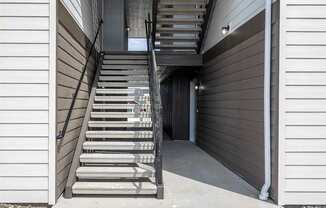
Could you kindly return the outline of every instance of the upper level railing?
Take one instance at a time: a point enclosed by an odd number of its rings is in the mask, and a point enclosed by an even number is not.
[[[84,64],[83,69],[77,86],[73,95],[72,101],[66,118],[62,129],[59,133],[56,138],[59,139],[65,138],[64,137],[65,135],[67,130],[70,119],[78,94],[79,91],[82,83],[82,81],[87,70],[87,68],[90,58],[92,55],[95,48],[96,43],[103,23],[103,21],[101,18],[98,25],[98,28],[96,34],[89,51],[88,54],[85,65]]]
[[[162,199],[164,194],[163,180],[162,171],[162,152],[161,154],[162,148],[163,134],[162,113],[162,108],[160,92],[160,84],[159,79],[157,74],[158,66],[157,68],[156,57],[154,47],[154,43],[152,38],[153,36],[153,32],[152,27],[153,23],[151,20],[150,14],[148,14],[148,20],[145,21],[146,28],[147,48],[148,52],[149,74],[149,85],[150,89],[151,105],[153,133],[155,148],[155,160],[154,164],[155,170],[155,180],[157,188],[158,188],[157,195],[158,198]]]

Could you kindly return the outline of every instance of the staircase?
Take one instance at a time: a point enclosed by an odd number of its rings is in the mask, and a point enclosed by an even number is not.
[[[197,53],[200,47],[203,36],[202,32],[203,30],[203,25],[207,18],[206,11],[208,0],[155,0],[153,8],[154,20],[154,24],[156,23],[154,30],[155,34],[155,47],[161,51],[166,51],[188,53]]]
[[[70,198],[75,195],[155,195],[159,198],[163,198],[163,185],[158,182],[158,177],[161,177],[161,170],[156,170],[160,165],[158,164],[157,149],[152,121],[152,102],[149,74],[148,57],[148,53],[107,53],[102,56],[102,67],[97,72],[84,121],[79,141],[77,145],[66,188],[65,197]]]

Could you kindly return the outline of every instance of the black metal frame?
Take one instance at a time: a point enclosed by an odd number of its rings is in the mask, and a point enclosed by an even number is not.
[[[153,21],[152,23],[150,14],[148,14],[148,18],[145,22],[147,43],[148,57],[149,71],[148,69],[149,77],[149,84],[150,90],[152,119],[153,132],[155,148],[154,147],[155,155],[155,159],[154,163],[155,171],[155,180],[157,188],[157,198],[162,199],[164,198],[164,191],[162,167],[162,149],[163,135],[162,112],[162,108],[160,92],[160,85],[157,73],[157,68],[154,47],[153,34],[155,37],[155,33],[152,29]]]
[[[83,68],[79,81],[74,94],[73,93],[73,98],[70,106],[68,114],[65,120],[64,125],[62,129],[57,136],[56,139],[59,139],[57,140],[64,138],[65,135],[67,130],[70,119],[78,94],[79,91],[82,83],[82,81],[86,72],[89,60],[93,53],[97,39],[99,35],[101,27],[102,27],[103,21],[104,20],[100,19],[99,22],[98,28],[94,39],[93,41],[87,57],[86,62]],[[94,73],[95,75],[96,71],[96,69]]]

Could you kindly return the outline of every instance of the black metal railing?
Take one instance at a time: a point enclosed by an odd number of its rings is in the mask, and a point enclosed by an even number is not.
[[[82,81],[87,70],[87,65],[88,67],[89,60],[93,53],[95,46],[97,40],[103,23],[103,21],[101,18],[99,21],[98,28],[96,34],[89,51],[87,57],[85,64],[83,67],[83,69],[77,86],[75,91],[73,95],[72,102],[71,102],[69,110],[62,129],[59,133],[56,138],[59,139],[65,138],[64,137],[65,135],[67,130],[71,115],[72,115],[73,110],[76,100],[79,91],[82,83]],[[95,69],[94,71],[96,71]],[[94,75],[93,77],[95,77]]]
[[[152,30],[151,37],[153,45],[153,49],[155,48],[156,34],[157,19],[158,5],[158,0],[153,0],[152,5],[152,15],[153,19],[152,22],[154,22],[150,25],[152,25],[152,29],[150,30]],[[150,20],[149,18],[148,20]]]
[[[155,155],[155,160],[154,164],[155,170],[155,180],[157,188],[158,188],[157,195],[158,198],[162,199],[164,194],[163,180],[162,169],[162,147],[163,135],[162,112],[162,108],[160,92],[160,84],[157,73],[157,69],[156,58],[154,49],[153,32],[152,28],[153,23],[151,20],[150,14],[148,14],[148,18],[145,22],[146,28],[147,48],[148,52],[148,58],[149,68],[148,72],[149,76],[149,82],[151,102],[151,112],[152,112],[151,116],[153,129],[153,133],[155,148],[154,147]]]

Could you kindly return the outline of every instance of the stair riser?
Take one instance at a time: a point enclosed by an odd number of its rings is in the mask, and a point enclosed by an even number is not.
[[[130,64],[135,65],[147,65],[147,60],[103,60],[103,64],[118,65],[126,65]]]
[[[101,71],[101,75],[130,75],[128,76],[141,75],[146,76],[148,75],[148,71],[146,70],[127,70],[121,71],[123,70],[118,71],[108,70],[104,70],[106,71]]]
[[[100,81],[149,81],[148,76],[139,76],[133,75],[135,76],[100,76]]]
[[[104,55],[104,60],[147,60],[148,58],[148,56],[132,55]]]

